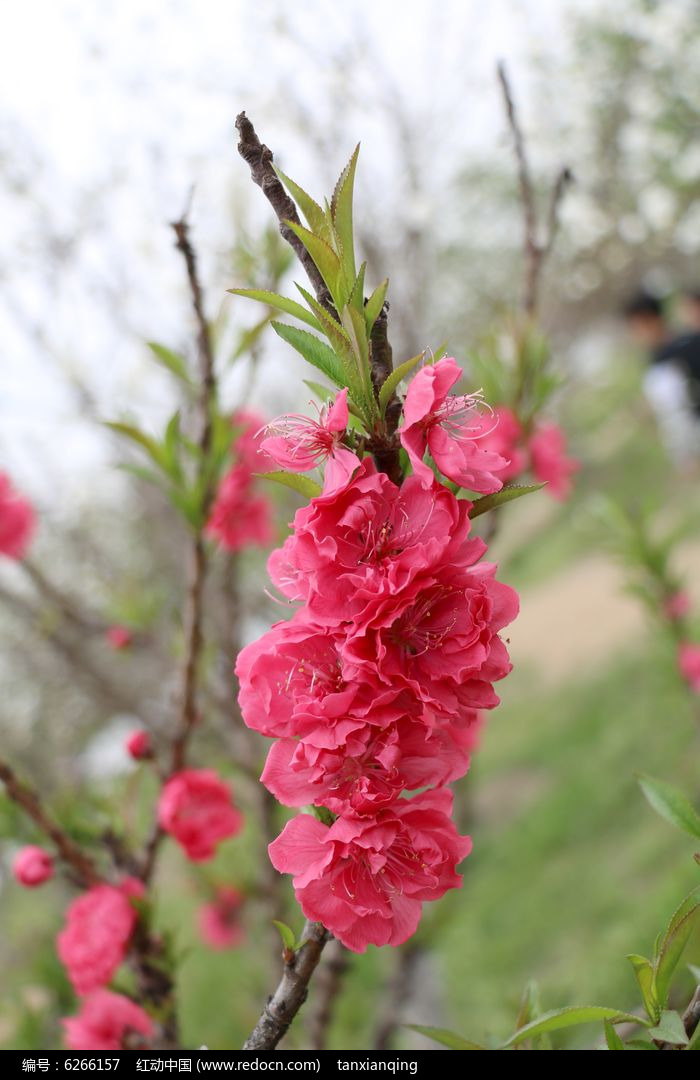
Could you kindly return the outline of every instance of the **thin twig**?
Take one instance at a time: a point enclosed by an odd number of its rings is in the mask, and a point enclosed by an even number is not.
[[[244,1044],[243,1050],[271,1050],[276,1048],[307,998],[309,982],[320,960],[323,949],[331,935],[321,924],[307,921],[302,935],[303,945],[285,960],[283,973],[277,988],[265,1006],[253,1031]]]
[[[337,317],[329,291],[318,269],[305,246],[286,223],[290,221],[301,224],[296,205],[283,186],[274,169],[272,151],[261,142],[250,120],[242,111],[237,117],[235,125],[239,134],[238,151],[250,168],[252,180],[259,186],[270,203],[280,223],[280,233],[292,248],[307,274],[319,301],[333,317]],[[368,443],[368,448],[374,456],[378,469],[386,473],[399,485],[402,479],[398,442],[394,436],[402,410],[395,393],[388,403],[385,422]],[[372,380],[376,396],[393,368],[391,347],[388,338],[388,304],[385,304],[372,330],[370,357]]]
[[[312,1049],[325,1050],[338,996],[341,993],[345,976],[349,968],[349,952],[339,940],[333,939],[328,944],[314,987],[314,1008],[309,1018],[309,1032]]]
[[[301,241],[286,223],[290,221],[300,225],[301,221],[294,201],[288,194],[278,177],[273,166],[273,152],[261,142],[251,122],[243,111],[236,117],[235,126],[239,134],[238,151],[250,168],[251,178],[261,189],[277,216],[281,235],[292,248],[307,274],[316,294],[318,301],[330,312],[335,315],[335,310],[328,290],[318,269]]]
[[[502,91],[506,114],[512,137],[517,166],[518,180],[523,217],[524,237],[523,243],[524,263],[523,310],[528,317],[535,318],[538,310],[540,282],[545,261],[550,252],[557,232],[560,205],[566,190],[573,179],[571,171],[565,167],[560,170],[551,191],[547,216],[545,239],[540,242],[539,235],[540,231],[535,193],[525,139],[520,123],[512,90],[505,66],[502,62],[497,65],[497,72]]]
[[[171,745],[166,777],[181,770],[185,766],[187,746],[200,716],[197,705],[198,674],[203,642],[203,600],[208,563],[202,525],[195,530],[188,553],[187,588],[184,616],[184,650],[180,673],[179,717]],[[198,330],[199,394],[197,406],[199,427],[198,446],[201,452],[200,477],[207,478],[202,491],[202,521],[206,520],[214,494],[214,483],[209,467],[209,455],[212,439],[212,409],[217,393],[213,343],[205,313],[203,292],[199,278],[195,251],[189,237],[189,225],[184,215],[172,224],[177,248],[183,257]],[[146,883],[152,877],[162,836],[160,829],[156,824],[147,843],[144,855],[142,877]]]
[[[4,761],[0,759],[0,780],[4,785],[8,797],[28,815],[40,831],[51,840],[60,856],[69,867],[80,884],[88,886],[99,883],[101,877],[91,857],[81,850],[70,837],[53,819],[45,809],[38,793],[27,783],[19,779],[11,767]]]

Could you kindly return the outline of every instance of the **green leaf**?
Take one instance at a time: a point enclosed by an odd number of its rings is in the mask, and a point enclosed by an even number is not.
[[[356,275],[354,252],[353,217],[353,194],[355,173],[360,147],[358,143],[348,163],[343,170],[336,185],[331,201],[331,212],[336,234],[341,250],[342,263],[346,278],[351,283],[355,281]]]
[[[443,1028],[410,1024],[406,1027],[451,1049],[456,1050],[484,1050],[488,1049],[482,1045],[466,1039],[459,1035]]]
[[[290,951],[295,951],[296,937],[292,929],[286,923],[276,920],[272,920],[273,924],[277,929],[279,933],[285,948]]]
[[[367,263],[363,262],[358,273],[348,298],[348,304],[362,314],[364,310],[364,283]]]
[[[625,1050],[624,1044],[612,1025],[609,1020],[605,1020],[604,1023],[606,1042],[609,1050]]]
[[[229,289],[228,293],[252,299],[297,318],[316,330],[322,330],[315,316],[300,304],[293,300],[267,290],[257,289]]]
[[[654,983],[654,969],[650,960],[638,954],[629,954],[626,958],[632,964],[639,986],[644,1006],[651,1021],[656,1024],[660,1016],[660,1007],[656,995]]]
[[[517,1031],[501,1045],[501,1050],[515,1045],[544,1033],[567,1028],[583,1024],[608,1020],[612,1023],[629,1022],[637,1024],[643,1023],[640,1018],[612,1008],[596,1006],[586,1006],[584,1007],[570,1007],[545,1013],[540,1017]]]
[[[646,775],[641,775],[637,779],[645,797],[654,810],[670,823],[696,839],[700,839],[700,816],[683,794],[673,786],[664,781],[658,780]]]
[[[516,499],[539,490],[547,485],[543,483],[527,485],[515,485],[503,487],[500,491],[482,497],[475,500],[469,515],[472,519]]]
[[[315,200],[310,196],[298,185],[273,164],[275,172],[301,210],[311,230],[327,242],[330,238],[330,230],[323,210]]]
[[[153,342],[147,342],[146,344],[153,354],[155,359],[179,379],[190,386],[194,385],[188,372],[186,363],[183,357],[159,343]]]
[[[516,1029],[523,1027],[538,1018],[542,1011],[537,983],[531,979],[527,984],[522,995],[516,1020]],[[550,1035],[546,1033],[533,1039],[533,1049],[540,1050],[552,1050]]]
[[[688,971],[690,972],[691,976],[695,979],[696,983],[700,984],[700,966],[692,964],[687,964]]]
[[[693,1050],[695,1051],[700,1050],[700,1024],[698,1024],[694,1031],[686,1048],[688,1050]]]
[[[267,479],[292,489],[310,499],[321,494],[322,489],[320,485],[308,477],[302,474],[298,474],[281,471],[275,471],[271,472],[253,474],[263,479]]]
[[[348,385],[346,374],[341,361],[330,347],[324,342],[310,333],[289,325],[272,321],[271,325],[277,334],[284,340],[295,348],[306,360],[323,373],[337,386],[342,389]]]
[[[381,282],[368,299],[364,307],[364,314],[367,330],[368,337],[371,336],[372,329],[381,311],[385,301],[389,283],[388,278]]]
[[[657,1050],[658,1048],[654,1044],[647,1040],[641,1039],[630,1039],[625,1044],[625,1049],[632,1050]]]
[[[135,426],[124,422],[107,421],[104,426],[128,439],[143,448],[151,459],[161,468],[165,469],[166,465],[162,447],[157,441],[143,432]]]
[[[336,391],[317,382],[316,381],[304,379],[303,382],[312,392],[315,395],[324,403],[335,397]]]
[[[390,399],[399,383],[408,375],[424,356],[424,351],[416,356],[404,362],[392,371],[381,386],[379,394],[379,401],[380,409],[383,415]]]
[[[659,1023],[654,1027],[648,1029],[648,1033],[654,1040],[666,1042],[675,1045],[687,1045],[688,1039],[680,1015],[674,1011],[662,1011]]]
[[[656,996],[662,1009],[666,1003],[672,977],[684,950],[693,928],[693,924],[700,908],[700,885],[688,895],[674,913],[662,937],[656,952],[654,967],[654,983]]]
[[[153,485],[162,489],[167,482],[162,475],[151,470],[145,467],[129,463],[121,463],[116,466],[119,470],[130,474],[136,477],[142,481]]]
[[[339,258],[329,245],[314,233],[303,226],[288,220],[285,224],[300,239],[320,273],[337,307],[342,306],[339,302],[341,285],[341,266]]]

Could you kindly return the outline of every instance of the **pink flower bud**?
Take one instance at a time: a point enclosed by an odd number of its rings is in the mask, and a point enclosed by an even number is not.
[[[53,860],[49,853],[37,846],[30,845],[23,848],[16,857],[13,864],[13,872],[16,879],[21,885],[30,888],[36,887],[51,879],[54,873],[54,867]]]
[[[124,745],[128,754],[135,760],[144,760],[152,757],[152,746],[150,734],[146,731],[142,729],[138,729],[129,734]]]
[[[127,627],[116,625],[108,628],[105,635],[108,644],[114,651],[120,651],[128,649],[133,644],[133,634]]]

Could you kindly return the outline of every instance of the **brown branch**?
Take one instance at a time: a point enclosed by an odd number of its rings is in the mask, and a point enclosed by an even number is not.
[[[334,316],[335,312],[330,294],[317,267],[301,241],[286,223],[290,221],[301,224],[296,205],[283,186],[273,167],[273,153],[266,145],[262,144],[251,122],[244,112],[240,112],[236,118],[235,126],[239,134],[238,151],[250,168],[251,176],[255,184],[259,186],[272,207],[280,223],[280,232],[285,241],[291,246],[304,269],[312,285],[318,300]]]
[[[194,533],[188,555],[187,584],[184,617],[184,651],[180,674],[179,714],[177,726],[171,745],[166,778],[185,767],[187,746],[199,718],[197,703],[198,673],[203,643],[203,611],[204,589],[208,565],[202,525]],[[198,332],[198,356],[200,376],[200,391],[197,406],[199,426],[198,446],[201,452],[200,479],[206,477],[202,497],[202,522],[206,521],[215,490],[208,459],[212,440],[212,410],[217,394],[213,344],[204,308],[204,297],[198,273],[196,255],[189,237],[189,226],[184,216],[172,224],[178,250],[183,256]],[[142,878],[147,883],[152,876],[162,836],[159,826],[155,825],[146,846],[143,862]]]
[[[523,310],[528,317],[535,318],[538,312],[540,283],[543,267],[552,247],[557,232],[560,204],[567,188],[574,178],[568,168],[561,169],[554,184],[550,195],[545,240],[540,243],[538,215],[535,192],[525,140],[518,115],[512,90],[505,66],[502,62],[497,65],[497,74],[501,87],[508,124],[511,132],[516,160],[524,229],[524,263]]]
[[[345,976],[349,968],[349,952],[338,939],[332,939],[326,949],[326,953],[314,986],[315,1006],[309,1019],[309,1031],[312,1048],[316,1050],[326,1050],[328,1033],[333,1020],[335,1004],[342,989]]]
[[[691,1038],[700,1024],[700,985],[698,985],[688,1006],[683,1014],[682,1019],[686,1033],[689,1039]]]
[[[45,809],[37,792],[25,782],[20,780],[9,765],[0,759],[0,781],[4,784],[8,797],[17,805],[22,808],[41,832],[51,840],[60,856],[69,867],[81,885],[89,886],[99,883],[101,877],[91,857],[81,850],[68,835],[51,817]]]
[[[401,1024],[403,1011],[412,991],[417,966],[424,953],[424,946],[414,938],[405,943],[398,952],[395,972],[388,986],[383,1009],[376,1029],[374,1049],[383,1052],[391,1049],[396,1032]]]
[[[286,960],[281,980],[265,1006],[253,1031],[244,1044],[243,1050],[270,1050],[276,1048],[307,998],[309,982],[319,962],[324,947],[330,938],[330,934],[321,924],[306,921],[302,937],[304,944]]]

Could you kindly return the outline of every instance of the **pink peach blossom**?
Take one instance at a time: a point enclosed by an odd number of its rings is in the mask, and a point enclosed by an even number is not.
[[[225,886],[218,889],[214,900],[201,906],[198,915],[198,922],[200,933],[205,943],[212,949],[223,950],[235,947],[243,941],[244,936],[243,929],[239,920],[240,911],[245,898],[236,888]]]
[[[236,552],[251,546],[269,544],[273,537],[272,521],[268,500],[254,491],[252,475],[245,465],[238,464],[233,466],[221,481],[205,529],[206,535],[218,541],[219,545],[229,551]]]
[[[269,847],[270,857],[277,871],[293,874],[295,893],[306,917],[320,922],[353,952],[364,952],[368,945],[400,945],[414,933],[421,917],[422,901],[438,899],[449,889],[462,886],[455,867],[471,851],[471,839],[458,834],[449,816],[452,808],[452,793],[445,788],[420,794],[409,800],[400,799],[369,817],[346,814],[329,827],[307,814],[297,815]]]
[[[666,597],[663,603],[663,611],[667,618],[673,621],[679,621],[685,618],[690,612],[692,603],[690,595],[685,590],[679,590]]]
[[[13,488],[9,477],[0,471],[0,554],[12,559],[18,560],[23,558],[29,545],[35,529],[36,522],[34,510],[28,500],[17,493]]]
[[[233,455],[236,464],[242,465],[251,473],[269,471],[274,467],[272,461],[261,449],[266,420],[259,413],[246,409],[238,409],[231,414],[231,423],[235,432],[232,445]]]
[[[300,807],[309,804],[326,807],[334,813],[343,814],[349,810],[361,814],[371,814],[393,801],[404,791],[449,783],[465,774],[469,766],[469,756],[464,747],[464,732],[457,723],[431,728],[421,721],[406,715],[384,728],[368,724],[355,727],[333,748],[324,747],[324,731],[317,729],[301,740],[288,738],[276,740],[269,752],[261,780],[283,805]]]
[[[679,645],[678,652],[678,664],[681,675],[691,689],[695,693],[700,693],[700,645],[688,642],[684,642]]]
[[[529,447],[533,472],[537,480],[548,484],[548,491],[556,500],[563,501],[571,494],[571,477],[581,468],[578,460],[566,457],[566,442],[564,434],[559,426],[550,422],[541,426],[530,439]]]
[[[212,770],[185,769],[177,773],[168,780],[162,789],[158,804],[158,819],[160,826],[180,844],[189,859],[193,861],[204,861],[213,857],[219,842],[238,833],[243,825],[242,815],[233,805],[230,787]]]
[[[346,484],[360,464],[358,457],[342,443],[347,431],[349,415],[347,400],[348,392],[347,388],[340,391],[332,405],[325,405],[320,409],[318,422],[301,414],[291,414],[277,418],[267,427],[268,435],[262,442],[262,449],[283,469],[295,472],[306,472],[326,462],[324,490],[331,491]]]
[[[269,574],[279,590],[291,600],[303,599],[310,616],[321,625],[339,625],[359,617],[365,604],[374,604],[378,596],[397,595],[421,574],[446,564],[469,565],[476,562],[486,550],[482,539],[469,539],[471,503],[458,499],[441,484],[426,489],[419,477],[409,477],[399,489],[384,473],[377,473],[369,459],[365,460],[351,483],[340,489],[317,497],[295,514],[293,534],[278,553],[273,553],[268,563]]]
[[[58,954],[77,993],[84,995],[107,984],[123,961],[137,920],[137,914],[129,899],[129,886],[125,889],[105,884],[92,887],[71,903],[66,914],[66,925],[57,938]]]
[[[506,406],[501,405],[494,409],[491,428],[478,440],[481,449],[497,453],[506,463],[503,467],[493,471],[506,483],[514,480],[527,469],[527,456],[523,448],[524,431],[514,411]]]
[[[399,430],[400,441],[407,452],[416,476],[430,487],[434,482],[433,471],[422,460],[427,448],[439,470],[449,479],[467,489],[482,493],[491,493],[500,489],[503,483],[498,473],[509,464],[499,453],[481,447],[481,439],[492,427],[491,417],[482,415],[482,401],[478,394],[454,396],[448,393],[464,374],[453,358],[445,358],[425,367],[410,381],[403,407],[403,423]]]
[[[15,858],[13,864],[13,873],[16,879],[21,885],[31,888],[39,886],[52,878],[54,873],[54,866],[52,856],[43,849],[35,845],[28,845],[21,849]]]
[[[79,1015],[62,1020],[67,1050],[79,1052],[91,1051],[106,1052],[142,1048],[155,1034],[153,1022],[142,1008],[125,996],[105,989],[98,989],[82,1000]],[[144,1036],[140,1040],[133,1036]]]

